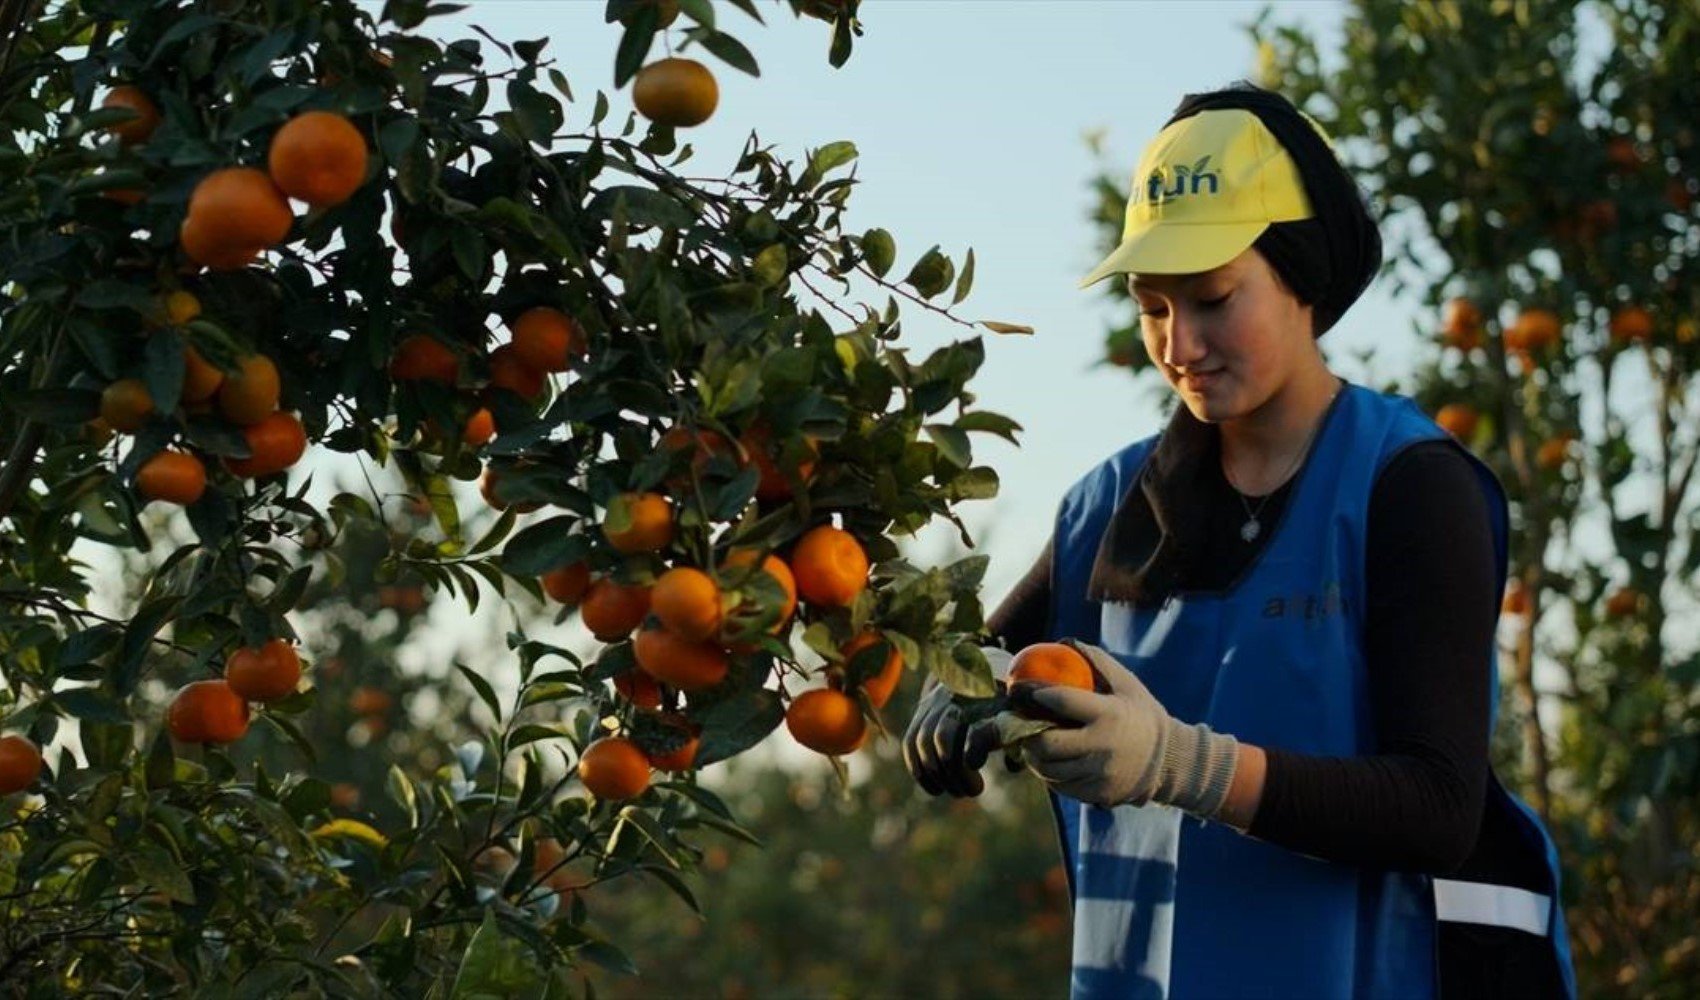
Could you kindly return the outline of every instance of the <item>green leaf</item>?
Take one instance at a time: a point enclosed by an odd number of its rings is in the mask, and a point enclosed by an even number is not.
[[[574,529],[582,519],[571,516],[558,516],[529,526],[512,537],[505,545],[500,560],[503,571],[514,577],[536,577],[552,569],[581,561],[589,555],[591,540]]]
[[[922,655],[922,664],[942,684],[958,694],[978,698],[992,697],[997,689],[990,665],[977,645],[973,643],[961,643],[948,652],[936,646],[927,646]]]
[[[1010,334],[1031,335],[1035,333],[1034,328],[1030,326],[997,321],[982,320],[978,321],[978,325],[994,333],[1006,335]]]
[[[972,288],[975,264],[975,256],[971,247],[967,252],[963,268],[958,279],[955,292],[953,296],[952,305],[959,304],[967,298]]]
[[[69,636],[60,648],[57,661],[59,669],[92,662],[103,656],[118,644],[123,634],[120,624],[102,623]]]
[[[150,650],[155,636],[165,623],[175,615],[182,600],[176,597],[163,597],[144,603],[132,618],[124,636],[117,665],[116,690],[119,695],[126,696],[133,692],[140,675],[143,663]]]
[[[704,48],[729,65],[754,77],[760,77],[759,67],[752,53],[740,42],[732,36],[723,32],[714,31],[709,33],[694,35]]]
[[[165,894],[175,902],[192,905],[196,899],[192,885],[187,875],[164,849],[150,844],[144,844],[127,855],[125,859],[140,881]]]
[[[541,985],[544,978],[529,948],[518,940],[503,934],[493,909],[486,909],[483,920],[467,945],[449,995],[450,1000],[492,1000],[500,997],[519,996]]]
[[[853,47],[853,28],[851,18],[842,14],[835,19],[829,53],[829,63],[835,68],[841,68],[851,56]]]
[[[185,371],[185,347],[181,332],[170,328],[154,331],[148,338],[145,349],[143,379],[157,412],[169,413],[176,409],[180,400]]]
[[[876,276],[883,277],[894,264],[896,252],[894,239],[888,231],[880,228],[875,228],[867,231],[862,238],[862,249],[865,261]]]
[[[175,775],[175,757],[168,728],[162,726],[158,731],[148,753],[144,769],[144,779],[147,787],[151,790],[162,789],[173,783]]]
[[[655,36],[658,18],[658,8],[653,5],[644,5],[626,22],[624,32],[616,52],[614,72],[614,87],[623,88],[643,65]]]
[[[714,705],[705,711],[699,721],[702,726],[701,743],[697,757],[698,767],[732,757],[758,743],[779,726],[784,716],[784,708],[777,692],[763,688],[741,692]]]
[[[530,83],[519,77],[510,81],[507,92],[509,105],[526,138],[537,144],[547,146],[554,135],[559,132],[564,122],[564,113],[558,101],[552,97],[535,89]]]
[[[93,419],[99,413],[101,394],[91,389],[69,388],[51,388],[20,391],[10,396],[8,403],[25,418],[40,423],[67,426],[81,424]]]
[[[1015,435],[1023,429],[1017,422],[1010,418],[991,411],[977,410],[963,415],[955,421],[955,426],[963,431],[991,433],[1017,444]]]
[[[511,751],[540,740],[569,738],[570,734],[562,729],[538,724],[528,724],[516,728],[509,737],[508,746]]]
[[[498,723],[502,720],[503,716],[498,698],[488,681],[474,671],[462,664],[456,663],[455,667],[468,681],[473,687],[480,698],[491,711]]]
[[[858,155],[857,147],[851,141],[835,141],[819,148],[809,155],[806,168],[798,181],[798,186],[807,190],[818,186],[828,173],[840,166],[854,161]]]
[[[715,18],[713,5],[710,0],[679,0],[679,6],[681,13],[703,26],[711,30],[715,28]]]
[[[943,458],[958,467],[966,469],[972,462],[970,440],[965,432],[953,426],[938,424],[927,424],[924,428]]]
[[[955,276],[954,264],[935,247],[927,251],[914,265],[904,282],[914,288],[924,298],[932,298],[949,288]]]
[[[417,794],[414,785],[398,765],[392,764],[387,774],[386,786],[392,800],[402,807],[407,812],[410,828],[417,828],[419,821]]]
[[[779,284],[787,274],[788,260],[787,247],[782,243],[774,243],[763,250],[757,255],[751,266],[751,276],[760,287],[772,287]]]

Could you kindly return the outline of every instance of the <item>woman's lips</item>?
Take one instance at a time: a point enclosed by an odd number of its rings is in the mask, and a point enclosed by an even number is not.
[[[1195,390],[1202,389],[1211,385],[1218,380],[1223,370],[1217,369],[1206,372],[1188,373],[1182,376],[1182,381],[1186,388]]]

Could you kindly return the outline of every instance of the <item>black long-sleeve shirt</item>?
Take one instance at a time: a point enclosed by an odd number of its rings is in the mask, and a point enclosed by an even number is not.
[[[1376,744],[1371,755],[1341,758],[1302,754],[1267,746],[1268,768],[1262,798],[1249,833],[1258,838],[1314,857],[1369,867],[1439,873],[1457,869],[1477,843],[1488,774],[1488,659],[1499,598],[1486,500],[1468,460],[1446,441],[1414,444],[1389,462],[1374,485],[1367,520],[1365,636],[1368,693]],[[1175,567],[1174,590],[1226,590],[1238,579],[1275,530],[1248,544],[1238,534],[1247,510],[1220,471],[1219,451],[1203,460],[1189,512],[1207,522],[1196,536],[1202,543]],[[1049,615],[1052,550],[1050,544],[989,619],[989,628],[1012,650],[1045,638]],[[1264,526],[1278,525],[1297,476],[1266,499],[1248,498]]]

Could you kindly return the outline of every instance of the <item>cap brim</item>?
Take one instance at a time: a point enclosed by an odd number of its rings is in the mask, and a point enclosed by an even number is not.
[[[1251,246],[1268,226],[1264,220],[1240,223],[1155,225],[1127,239],[1084,278],[1077,287],[1084,289],[1114,274],[1123,273],[1168,274],[1190,274],[1211,270],[1229,262]]]

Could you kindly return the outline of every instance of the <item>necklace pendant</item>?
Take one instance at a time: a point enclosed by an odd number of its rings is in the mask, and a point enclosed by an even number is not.
[[[1261,532],[1261,526],[1259,521],[1254,517],[1245,522],[1240,530],[1240,534],[1243,540],[1248,543],[1254,542]]]

